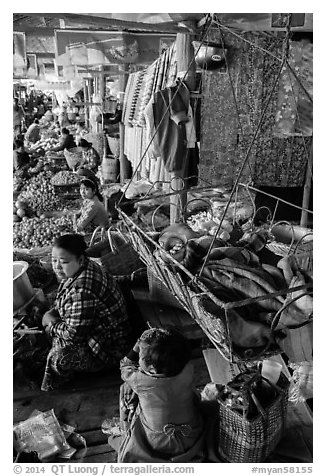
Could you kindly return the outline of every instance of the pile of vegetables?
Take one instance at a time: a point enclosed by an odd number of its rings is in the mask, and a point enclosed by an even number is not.
[[[202,232],[213,236],[221,223],[220,231],[216,237],[228,242],[230,235],[233,229],[233,226],[230,219],[225,217],[222,223],[220,219],[221,213],[217,211],[213,208],[212,211],[202,211],[196,214],[189,217],[187,223],[192,230],[198,232]]]
[[[44,171],[33,177],[27,182],[24,185],[21,192],[18,197],[18,200],[25,202],[34,212],[39,211],[45,211],[60,210],[67,204],[55,195],[53,186],[51,182],[52,173],[48,171]]]
[[[51,181],[53,185],[65,185],[74,184],[74,185],[79,183],[81,177],[78,175],[72,172],[68,171],[61,171],[57,173],[52,177]]]
[[[26,248],[41,247],[49,245],[52,245],[53,241],[62,234],[72,232],[73,228],[73,224],[71,216],[67,215],[57,218],[52,218],[54,217],[46,218],[43,214],[39,217],[30,218],[24,217],[21,222],[14,223],[13,228],[13,242],[14,248]]]
[[[21,200],[18,200],[14,203],[13,208],[13,221],[16,222],[20,222],[23,217],[28,217],[31,215],[31,211],[26,202]]]
[[[44,149],[42,150],[47,151],[49,150],[53,147],[57,145],[58,145],[59,141],[56,139],[52,137],[48,138],[42,138],[30,147],[31,151],[36,151],[39,149]]]

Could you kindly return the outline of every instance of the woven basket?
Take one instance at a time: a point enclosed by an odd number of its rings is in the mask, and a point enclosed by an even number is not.
[[[106,134],[102,132],[98,133],[88,133],[83,136],[87,141],[91,143],[94,148],[98,153],[100,157],[103,157],[107,152],[107,143]]]
[[[108,144],[112,154],[115,158],[119,158],[120,152],[120,138],[119,134],[110,134],[112,135],[107,134],[106,136]]]
[[[231,463],[255,463],[264,462],[270,454],[274,451],[282,436],[285,425],[288,401],[288,390],[289,382],[282,372],[278,383],[279,391],[275,400],[253,419],[249,420],[244,416],[227,406],[225,402],[218,398],[218,452],[222,459]]]
[[[55,184],[53,185],[54,193],[57,196],[66,197],[70,196],[68,197],[80,198],[80,185],[81,184],[78,183],[74,184],[67,184],[57,185]]]
[[[78,165],[82,165],[84,161],[82,153],[78,148],[74,148],[69,150],[68,149],[64,149],[64,155],[68,165],[70,169],[74,170],[77,166]]]
[[[114,276],[130,276],[131,274],[144,266],[138,255],[130,243],[125,238],[123,234],[118,230],[114,231],[111,227],[107,232],[107,238],[98,243],[93,245],[93,240],[91,240],[90,246],[87,251],[87,255],[96,262],[106,269],[107,272]]]
[[[185,310],[184,308],[178,300],[164,284],[156,275],[153,271],[151,267],[147,267],[147,275],[149,288],[149,292],[151,300],[167,306]]]
[[[235,363],[262,359],[280,353],[281,349],[276,340],[271,337],[275,334],[272,330],[270,339],[259,347],[242,347],[235,345],[232,341],[230,331],[233,309],[244,307],[244,312],[249,312],[248,307],[271,297],[287,295],[289,291],[285,289],[276,289],[276,293],[262,292],[259,296],[238,301],[225,302],[206,285],[205,280],[193,274],[164,249],[155,239],[151,232],[151,227],[136,223],[134,219],[126,215],[122,208],[118,207],[119,215],[126,228],[128,238],[141,258],[146,264],[149,270],[148,274],[149,284],[152,296],[158,295],[162,298],[162,302],[171,301],[171,296],[176,299],[199,325],[213,344],[226,360]],[[310,287],[307,283],[302,289]],[[161,198],[163,203],[164,194]]]

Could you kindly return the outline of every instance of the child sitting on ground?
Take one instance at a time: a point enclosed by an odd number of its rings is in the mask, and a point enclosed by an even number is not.
[[[191,353],[188,341],[178,331],[153,328],[145,331],[127,356],[122,359],[120,365],[122,379],[126,382],[120,388],[120,424],[124,429],[120,435],[116,436],[113,431],[106,431],[110,434],[108,442],[118,453],[118,462],[180,462],[203,461],[204,424],[199,409],[197,397],[192,385],[193,375],[193,367],[190,361]]]

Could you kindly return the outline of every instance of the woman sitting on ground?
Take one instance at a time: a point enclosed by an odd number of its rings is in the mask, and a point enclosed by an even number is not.
[[[83,202],[81,210],[75,215],[74,220],[75,221],[74,226],[76,231],[86,233],[94,231],[96,227],[100,226],[104,228],[108,228],[109,222],[108,215],[103,204],[103,197],[99,192],[97,183],[88,178],[86,178],[80,182],[80,192]]]
[[[46,366],[41,389],[47,391],[57,388],[64,382],[72,379],[76,372],[95,372],[105,368],[118,366],[120,360],[131,345],[132,333],[126,310],[125,302],[118,286],[114,278],[106,273],[100,266],[89,259],[85,253],[87,246],[82,236],[77,234],[61,235],[54,243],[52,251],[52,267],[60,283],[57,294],[54,308],[44,314],[42,324],[51,341],[51,348],[47,356]]]
[[[29,175],[27,171],[31,164],[31,160],[29,155],[26,151],[24,145],[24,141],[17,139],[14,141],[13,160],[13,170],[16,175],[28,179]]]
[[[26,132],[25,137],[25,141],[31,145],[36,143],[36,142],[40,140],[41,137],[40,132],[40,128],[39,121],[38,119],[34,119],[33,123],[29,126]]]
[[[101,161],[100,157],[98,153],[94,148],[91,143],[86,140],[82,138],[81,138],[78,145],[82,148],[83,152],[83,156],[84,160],[83,167],[86,167],[95,172],[97,171],[99,164],[100,166]]]
[[[53,152],[63,151],[65,149],[69,149],[76,148],[76,144],[73,137],[70,133],[68,129],[64,128],[62,128],[61,133],[59,140],[59,144],[58,145],[51,148],[50,150]]]

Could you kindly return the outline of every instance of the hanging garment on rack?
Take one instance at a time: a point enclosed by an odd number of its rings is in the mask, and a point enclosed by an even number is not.
[[[122,118],[122,122],[127,125],[131,106],[132,88],[135,78],[133,74],[130,74],[127,82],[124,97],[123,107]]]
[[[187,93],[186,88],[175,86],[157,92],[154,96],[153,109],[154,122],[158,148],[165,166],[169,172],[182,169],[186,157],[187,145],[185,124],[188,120],[189,92]]]
[[[153,107],[154,99],[152,98],[149,102],[144,110],[144,116],[146,123],[147,142],[149,146],[148,151],[148,156],[152,159],[157,159],[160,155],[160,151],[158,147],[157,136],[156,138],[155,131],[154,112]]]
[[[139,110],[138,125],[142,127],[146,126],[146,121],[144,113],[146,107],[151,99],[154,82],[154,77],[157,64],[155,61],[153,64],[148,67],[144,76],[143,85],[143,92],[142,96]]]
[[[137,80],[136,88],[134,94],[134,107],[133,116],[131,121],[134,126],[139,126],[141,110],[142,96],[143,98],[144,88],[144,80],[146,71],[144,70],[139,73]]]

